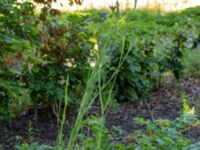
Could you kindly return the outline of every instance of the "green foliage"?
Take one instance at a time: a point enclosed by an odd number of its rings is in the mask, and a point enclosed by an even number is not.
[[[97,144],[99,139],[100,133],[102,138],[101,143],[101,149],[111,149],[111,145],[109,143],[110,138],[108,134],[108,132],[104,125],[105,121],[104,119],[95,117],[91,117],[91,118],[82,122],[82,128],[88,130],[88,133],[86,134],[79,134],[78,138],[81,142],[81,144],[79,145],[77,144],[75,149],[85,150],[85,149],[89,150],[93,150],[97,149]],[[92,135],[90,137],[86,136],[88,135]],[[103,129],[102,127],[103,125]],[[103,143],[105,144],[102,144]]]
[[[33,61],[32,57],[33,51],[31,39],[33,39],[37,33],[35,28],[35,24],[30,20],[33,19],[33,6],[30,2],[20,3],[15,3],[15,6],[11,3],[6,3],[0,2],[0,22],[1,20],[0,29],[0,43],[1,47],[0,56],[0,99],[1,99],[0,106],[0,119],[4,119],[8,120],[21,112],[24,104],[30,103],[29,98],[29,89],[26,89],[25,86],[20,77],[23,73],[23,70],[27,65],[30,61]]]
[[[122,41],[122,38],[127,37],[124,45],[126,51],[131,48],[129,55],[121,67],[120,72],[117,77],[115,89],[116,93],[116,99],[121,100],[134,100],[143,98],[150,95],[153,89],[159,84],[160,76],[166,72],[172,72],[177,80],[178,81],[183,75],[188,54],[188,49],[198,45],[198,32],[193,32],[198,30],[198,23],[196,23],[195,18],[191,18],[188,16],[183,16],[184,12],[179,13],[159,14],[152,11],[141,11],[135,12],[131,11],[125,11],[121,17],[116,17],[108,14],[106,19],[101,22],[98,22],[93,25],[97,32],[98,41],[103,42],[111,39],[113,42],[110,48],[113,53],[111,61],[112,65],[108,70],[112,71],[115,70],[115,66],[118,62],[122,45],[119,41]],[[192,24],[191,32],[188,31],[188,27],[192,23],[186,20],[189,19],[195,24]],[[185,23],[181,24],[183,19]],[[198,12],[197,7],[195,10]],[[192,45],[191,47],[187,46]]]
[[[21,87],[19,82],[10,81],[6,81],[0,80],[0,95],[1,99],[0,104],[0,120],[5,120],[9,121],[12,117],[15,117],[21,113],[21,112],[26,111],[27,108],[30,102],[30,100],[28,96],[29,95],[29,91],[22,86]]]
[[[184,59],[186,56],[186,50],[185,52],[186,45],[185,47],[186,38],[182,34],[178,34],[172,42],[172,45],[167,46],[166,49],[166,54],[162,54],[165,56],[159,60],[158,59],[159,65],[159,69],[160,73],[166,72],[171,70],[177,80],[179,80],[184,69]]]
[[[125,52],[130,51],[126,59],[123,63],[118,74],[115,87],[117,91],[117,99],[122,100],[130,100],[132,101],[140,98],[151,93],[152,89],[156,84],[156,80],[158,73],[156,69],[157,65],[155,61],[156,60],[153,54],[153,48],[154,44],[153,42],[138,38],[136,39],[129,37],[128,36],[125,40],[124,45]],[[109,69],[112,73],[114,69],[115,70],[120,60],[121,55],[120,54],[120,48],[116,46],[116,47],[113,48],[113,53],[111,59],[111,66]],[[135,44],[133,43],[138,42]]]
[[[41,145],[37,143],[33,143],[29,145],[30,144],[25,143],[20,146],[16,148],[19,150],[55,150],[55,148],[45,145]]]
[[[134,136],[137,140],[136,140],[138,144],[137,148],[146,150],[161,149],[165,150],[170,149],[178,150],[182,148],[186,147],[191,144],[191,142],[183,137],[182,134],[177,127],[177,124],[181,124],[185,126],[185,121],[184,123],[180,121],[184,118],[178,119],[179,121],[175,123],[168,120],[156,120],[152,122],[151,121],[137,118],[136,120],[135,118],[136,123],[140,124],[145,126],[145,130],[141,132],[141,131],[136,132]]]
[[[190,127],[188,126],[192,125],[199,120],[198,119],[197,117],[194,113],[194,109],[190,107],[186,99],[183,99],[183,105],[184,111],[182,115],[178,118],[177,117],[174,121],[166,120],[167,119],[159,120],[155,120],[151,121],[149,120],[145,120],[142,118],[135,118],[134,120],[136,123],[145,127],[145,128],[146,129],[135,132],[133,137],[137,142],[136,146],[137,145],[136,149],[150,150],[163,149],[163,150],[174,149],[172,150],[186,149],[191,146],[192,141],[184,137],[184,135],[185,131]]]
[[[35,14],[35,9],[32,3],[29,2],[19,3],[13,0],[6,2],[0,2],[0,102],[0,120],[9,120],[32,106],[37,107],[37,101],[40,104],[53,104],[57,101],[65,105],[65,111],[69,103],[81,103],[77,119],[70,135],[68,145],[69,149],[105,149],[117,149],[121,150],[136,149],[145,149],[149,150],[158,149],[193,149],[197,147],[199,143],[192,144],[192,142],[184,137],[184,133],[188,127],[197,121],[196,117],[193,113],[195,109],[190,109],[189,105],[185,99],[183,102],[184,110],[184,114],[180,117],[173,121],[167,120],[158,120],[150,121],[139,118],[134,120],[139,124],[146,128],[135,133],[133,139],[137,142],[126,145],[119,143],[110,142],[112,139],[104,126],[106,113],[112,97],[112,91],[115,90],[115,97],[119,100],[134,100],[143,98],[150,95],[152,91],[157,85],[161,74],[167,72],[172,72],[177,80],[180,80],[184,67],[184,61],[188,51],[193,48],[198,48],[200,39],[199,28],[199,8],[185,10],[185,12],[164,14],[145,11],[141,12],[129,11],[117,16],[103,11],[91,11],[72,13],[62,13],[56,10],[51,9],[52,0],[34,0],[35,2],[44,4],[40,14]],[[94,117],[84,121],[84,117],[90,106],[98,97],[100,99],[101,109],[101,117]],[[24,143],[20,149],[24,150],[28,149],[32,150],[37,149],[45,150],[56,149],[45,145],[40,145],[35,143],[30,145]],[[71,5],[74,3],[81,4],[82,0],[69,0]],[[86,128],[89,130],[89,137],[86,133],[79,134],[81,130]],[[62,149],[62,131],[61,129],[59,149]],[[67,79],[67,94],[65,95],[64,88]],[[62,126],[62,130],[65,122],[65,115],[63,115]],[[195,60],[196,69],[198,69],[198,61]],[[196,59],[193,55],[190,59]]]
[[[15,1],[3,2],[0,3],[0,43],[1,47],[0,56],[0,79],[6,83],[0,85],[1,91],[0,97],[4,100],[0,106],[1,109],[6,115],[15,116],[3,110],[9,109],[12,103],[16,105],[13,99],[13,92],[20,100],[20,106],[24,102],[26,98],[22,98],[22,93],[27,93],[26,97],[30,97],[32,101],[26,108],[38,102],[41,104],[49,103],[53,103],[58,100],[63,102],[64,98],[64,83],[69,75],[69,94],[71,103],[77,103],[83,94],[86,86],[86,81],[93,67],[95,55],[96,51],[102,49],[104,44],[111,40],[113,42],[108,46],[112,54],[110,62],[113,66],[107,65],[108,77],[116,70],[120,61],[121,49],[123,46],[125,52],[130,51],[123,63],[116,79],[116,83],[114,87],[116,100],[136,100],[151,95],[152,91],[157,85],[161,74],[167,72],[172,72],[178,81],[181,78],[185,64],[185,58],[189,49],[198,48],[199,42],[199,25],[198,21],[199,15],[199,11],[198,7],[178,13],[173,13],[165,14],[146,11],[135,11],[131,10],[123,12],[120,16],[116,16],[105,10],[94,10],[71,13],[62,13],[58,11],[52,11],[51,6],[52,1],[44,0],[36,0],[44,6],[39,14],[35,14],[35,8],[33,4],[29,2],[19,3]],[[14,89],[20,89],[27,92],[18,92],[21,90],[12,90]],[[82,1],[73,1],[80,5]],[[191,67],[196,70],[199,67]],[[188,68],[192,65],[186,65]]]
[[[38,56],[37,60],[42,60],[38,63],[32,65],[31,72],[27,71],[24,79],[26,80],[28,88],[32,90],[32,99],[41,100],[63,100],[64,90],[64,84],[68,75],[70,78],[70,96],[74,99],[78,100],[84,91],[85,81],[87,79],[90,68],[89,60],[91,55],[92,55],[91,51],[94,45],[90,40],[93,35],[84,22],[88,18],[85,16],[73,14],[59,18],[50,16],[49,20],[46,20],[44,25],[45,29],[41,35],[43,41],[43,45],[40,52],[41,56]]]
[[[53,2],[57,2],[57,0],[32,0],[37,3],[51,6],[51,5]],[[83,2],[83,0],[65,0],[68,1],[70,5],[76,4],[81,5]]]
[[[157,120],[150,121],[143,118],[134,118],[134,122],[141,126],[141,129],[134,131],[131,137],[129,137],[130,142],[126,144],[112,140],[112,136],[109,133],[105,127],[105,117],[95,117],[93,116],[85,120],[80,121],[80,128],[82,129],[78,135],[75,145],[74,150],[97,150],[101,149],[106,150],[134,150],[132,149],[139,150],[155,150],[159,149],[163,150],[167,150],[171,149],[176,150],[199,150],[199,142],[194,143],[193,141],[185,137],[185,132],[193,125],[199,121],[199,120],[192,110],[194,109],[190,107],[186,99],[183,99],[183,112],[180,117],[179,117],[174,120],[161,119]],[[40,145],[34,143],[30,145],[24,144],[22,145],[19,150],[33,149],[50,150],[56,150],[56,148]],[[99,139],[101,135],[100,146],[98,148]],[[60,150],[66,149],[63,146]]]
[[[11,115],[5,118],[11,118],[12,114],[9,113],[10,110],[8,106],[15,102],[11,98],[14,94],[22,102],[24,101],[20,95],[24,88],[30,92],[24,92],[28,98],[30,93],[30,95],[32,102],[29,107],[33,104],[37,102],[44,104],[51,102],[55,102],[55,100],[63,100],[64,90],[64,84],[67,76],[70,76],[70,96],[74,99],[79,99],[84,90],[85,82],[91,69],[90,62],[93,60],[89,58],[93,55],[92,50],[95,43],[93,32],[87,27],[87,22],[88,16],[74,13],[64,16],[59,17],[53,14],[53,15],[47,10],[51,8],[44,7],[39,17],[34,12],[34,8],[33,4],[28,2],[20,3],[15,2],[9,3],[0,2],[0,21],[1,19],[0,38],[1,49],[0,54],[0,73],[1,75],[0,80],[7,81],[6,84],[1,86],[1,98],[5,99],[0,107],[3,112]],[[17,89],[21,89],[21,93],[18,93]],[[8,109],[8,113],[4,111]]]
[[[198,143],[195,143],[191,145],[184,149],[185,150],[198,150],[200,146],[200,142],[196,142]]]
[[[199,53],[198,49],[194,50],[192,50],[189,54],[188,59],[186,64],[185,75],[187,77],[200,77],[200,51]]]

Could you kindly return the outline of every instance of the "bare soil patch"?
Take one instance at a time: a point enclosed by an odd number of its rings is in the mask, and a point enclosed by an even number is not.
[[[137,117],[141,117],[152,120],[155,119],[174,119],[179,116],[182,109],[182,98],[184,94],[191,104],[196,107],[196,113],[200,118],[200,79],[196,78],[191,78],[186,80],[181,80],[180,84],[178,87],[173,80],[169,80],[164,83],[162,87],[154,91],[152,97],[145,100],[141,102],[120,102],[117,108],[111,110],[106,119],[106,126],[113,135],[117,141],[122,141],[126,140],[130,133],[132,133],[139,128],[133,121],[133,118]],[[39,143],[50,145],[54,145],[56,141],[58,130],[57,120],[55,116],[50,108],[39,110],[38,115],[38,119],[36,122],[34,119],[34,113],[32,109],[25,115],[19,117],[12,121],[12,128],[6,122],[0,122],[0,150],[12,150],[16,149],[15,146],[23,141],[30,143],[35,141]],[[73,109],[70,109],[67,114],[67,125],[64,131],[64,135],[68,135],[70,128],[75,117],[77,112]],[[192,130],[186,134],[187,136],[197,141],[200,140],[200,131]],[[93,106],[90,115],[97,115],[99,111],[98,104]]]

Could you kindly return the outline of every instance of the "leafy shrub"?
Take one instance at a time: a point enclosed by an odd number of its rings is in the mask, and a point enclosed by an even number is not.
[[[172,42],[172,45],[168,45],[166,48],[166,54],[162,54],[164,55],[163,59],[161,56],[161,59],[158,59],[159,65],[159,69],[160,73],[166,72],[171,70],[177,80],[179,80],[184,69],[184,60],[187,54],[185,48],[187,47],[185,46],[186,38],[182,34],[178,34]],[[158,57],[160,57],[159,55]]]
[[[110,46],[111,51],[113,51],[111,62],[113,67],[107,69],[111,72],[116,69],[115,65],[119,63],[120,49],[123,47],[119,41],[121,41],[127,35],[125,50],[131,49],[129,55],[122,66],[119,75],[118,75],[115,88],[116,92],[116,98],[119,100],[131,100],[140,99],[146,96],[151,95],[152,89],[158,85],[158,81],[160,80],[159,76],[166,72],[172,72],[177,80],[178,81],[182,76],[185,68],[186,58],[188,54],[188,49],[192,48],[193,46],[198,45],[198,35],[196,31],[198,31],[198,25],[195,21],[196,19],[192,18],[192,19],[187,16],[181,15],[185,12],[178,13],[160,14],[153,12],[137,11],[139,12],[127,11],[120,17],[111,16],[100,23],[92,24],[97,32],[97,36],[100,42],[100,43],[104,43],[108,40],[112,40],[113,42]],[[186,20],[189,19],[194,20],[194,24],[190,28],[191,22]],[[183,18],[185,18],[185,23],[181,23]],[[192,47],[188,47],[188,45],[193,45]],[[131,48],[128,46],[131,45]]]
[[[118,74],[115,86],[116,94],[116,98],[120,100],[135,100],[151,94],[152,90],[157,84],[159,75],[170,70],[178,80],[181,76],[184,68],[184,58],[186,53],[186,49],[195,48],[199,46],[199,27],[198,16],[199,12],[198,8],[190,9],[180,13],[160,14],[154,12],[142,11],[135,12],[131,11],[127,12],[117,17],[104,10],[100,11],[95,10],[75,13],[60,13],[59,11],[51,9],[52,1],[36,0],[35,1],[43,4],[43,8],[40,13],[36,15],[34,6],[31,2],[18,3],[15,1],[9,1],[8,3],[0,2],[0,43],[1,47],[0,56],[0,79],[6,84],[0,84],[1,91],[0,96],[4,100],[0,106],[2,114],[11,115],[9,109],[7,113],[4,111],[17,103],[13,99],[17,97],[22,100],[17,100],[22,105],[30,95],[32,102],[30,105],[37,102],[51,104],[57,100],[62,101],[64,93],[64,82],[69,75],[70,89],[69,94],[71,98],[71,102],[78,102],[83,93],[89,73],[92,68],[91,64],[94,63],[93,58],[95,57],[93,48],[98,45],[100,50],[106,42],[113,41],[110,45],[110,51],[113,51],[111,62],[113,66],[107,68],[110,74],[115,70],[120,60],[121,48],[124,48],[125,53],[130,50],[129,54],[121,67],[120,73]],[[127,38],[122,46],[121,42],[127,34]],[[70,3],[76,2],[80,5],[81,1],[70,1]],[[18,88],[27,92],[19,92]],[[21,93],[27,93],[25,97]]]
[[[84,22],[88,18],[85,16],[74,14],[72,14],[60,19],[61,18],[51,16],[46,21],[44,25],[47,30],[40,34],[43,41],[43,46],[40,51],[40,54],[37,59],[42,61],[38,63],[32,65],[31,72],[27,71],[24,78],[26,81],[28,87],[31,91],[32,99],[39,100],[63,100],[64,91],[64,87],[67,76],[69,76],[70,82],[70,89],[71,95],[73,99],[78,99],[81,95],[84,89],[83,88],[85,84],[85,78],[86,80],[90,69],[89,59],[91,55],[91,50],[93,49],[94,43],[90,42],[92,35],[91,31],[89,30]]]
[[[28,2],[20,3],[14,1],[10,3],[0,3],[1,8],[0,13],[1,26],[0,31],[0,42],[2,51],[0,51],[0,73],[1,75],[0,80],[4,81],[8,80],[7,85],[0,84],[0,88],[2,89],[0,95],[4,100],[0,106],[2,111],[6,110],[11,111],[7,106],[14,102],[11,98],[13,94],[22,102],[20,89],[24,89],[29,91],[27,97],[30,97],[34,106],[38,102],[45,105],[54,102],[57,100],[63,100],[65,80],[68,75],[70,78],[70,97],[78,100],[84,90],[85,83],[91,68],[90,63],[92,60],[92,50],[96,42],[94,38],[94,33],[88,28],[86,20],[88,19],[88,15],[72,13],[66,16],[59,16],[55,13],[53,14],[49,12],[50,8],[44,7],[39,16],[34,13],[34,8],[33,4]]]
[[[0,100],[1,98],[0,106],[0,119],[5,119],[7,120],[16,115],[15,113],[18,113],[23,110],[22,107],[23,103],[29,103],[29,93],[25,86],[20,77],[23,72],[23,68],[27,66],[30,61],[33,61],[32,57],[33,51],[31,40],[36,36],[37,32],[35,28],[35,24],[30,20],[33,19],[33,6],[30,2],[20,3],[6,3],[0,2],[0,43],[1,47],[0,56]]]
[[[117,91],[117,99],[122,100],[132,100],[132,101],[140,98],[151,93],[152,89],[156,84],[157,74],[157,69],[156,71],[157,66],[153,52],[154,43],[146,40],[138,38],[137,40],[133,38],[127,37],[124,42],[124,51],[125,53],[123,55],[127,53],[128,51],[128,55],[121,67],[117,76],[116,83],[115,87]],[[116,69],[117,66],[120,60],[121,53],[120,51],[120,47],[114,47],[113,53],[111,57],[111,68],[109,68],[111,72]],[[134,41],[138,42],[134,44],[133,45]]]

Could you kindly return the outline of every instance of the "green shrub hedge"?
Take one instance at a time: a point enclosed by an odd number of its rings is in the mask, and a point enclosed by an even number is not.
[[[94,10],[90,11],[73,12],[61,13],[57,11],[52,12],[51,8],[45,4],[40,13],[36,13],[34,5],[30,2],[18,3],[14,1],[12,2],[0,2],[0,95],[0,119],[9,119],[31,107],[37,107],[37,104],[52,104],[56,101],[63,101],[64,89],[66,79],[69,75],[69,94],[72,103],[79,103],[79,99],[82,95],[85,87],[85,82],[92,68],[96,51],[106,45],[112,53],[110,64],[107,68],[108,75],[115,71],[120,61],[120,57],[128,53],[127,58],[122,65],[115,84],[115,95],[117,100],[136,100],[151,95],[153,89],[159,84],[159,80],[162,73],[170,71],[174,73],[177,80],[181,77],[184,67],[184,61],[188,49],[197,46],[199,42],[199,25],[198,23],[199,11],[198,7],[178,13],[162,14],[130,11],[124,12],[119,16],[114,15],[106,10],[98,11]],[[122,48],[125,51],[121,53]]]

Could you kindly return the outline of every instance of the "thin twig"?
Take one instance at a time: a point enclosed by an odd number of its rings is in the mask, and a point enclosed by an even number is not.
[[[144,101],[145,103],[143,104],[145,104],[151,117],[151,120],[154,121],[155,119],[152,111],[149,104],[148,104],[146,100]]]

